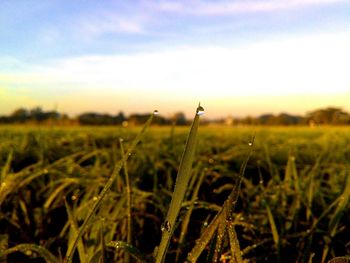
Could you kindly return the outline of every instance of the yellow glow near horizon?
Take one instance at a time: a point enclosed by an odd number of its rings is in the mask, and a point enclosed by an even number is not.
[[[334,106],[348,107],[347,101],[350,100],[350,80],[347,66],[350,60],[350,34],[342,33],[281,39],[240,46],[220,48],[216,47],[203,47],[199,48],[185,47],[175,50],[125,55],[99,56],[88,56],[62,59],[49,64],[34,67],[29,72],[6,74],[0,75],[0,84],[9,91],[13,86],[20,86],[29,90],[26,94],[11,94],[11,100],[23,103],[27,101],[45,106],[57,103],[63,111],[78,113],[86,110],[111,111],[122,110],[129,111],[151,111],[156,107],[166,113],[182,110],[188,113],[199,100],[207,104],[213,112],[213,116],[224,116],[238,112],[243,113],[238,115],[285,111],[302,113],[315,107]],[[56,92],[52,97],[52,91],[63,88],[64,92]]]

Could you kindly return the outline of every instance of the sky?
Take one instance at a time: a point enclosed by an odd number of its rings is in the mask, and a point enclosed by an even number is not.
[[[211,118],[286,112],[294,114],[302,114],[315,109],[330,106],[340,107],[350,112],[350,0],[227,0],[211,1],[189,0],[185,1],[147,0],[120,1],[114,0],[95,1],[89,0],[0,0],[0,114],[10,114],[15,108],[41,106],[46,110],[56,109],[74,116],[83,112],[92,111],[115,114],[121,110],[128,114],[138,112],[151,112],[156,109],[166,116],[178,111],[183,111],[189,116],[194,113],[199,101],[206,110],[206,117]]]

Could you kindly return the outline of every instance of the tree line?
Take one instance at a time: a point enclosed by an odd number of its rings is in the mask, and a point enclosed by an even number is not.
[[[0,124],[34,123],[39,124],[45,123],[60,124],[97,125],[121,125],[125,126],[132,125],[139,125],[145,122],[150,114],[143,114],[137,113],[127,116],[121,111],[115,115],[103,113],[89,112],[81,114],[74,118],[72,118],[65,114],[60,113],[55,110],[51,111],[45,111],[40,107],[36,107],[32,109],[19,108],[10,113],[12,114],[0,116]],[[231,125],[295,125],[350,125],[350,114],[342,109],[335,107],[327,107],[309,112],[304,116],[285,113],[276,114],[265,114],[255,117],[249,116],[241,118],[230,117],[212,120],[203,119],[203,123],[208,124],[213,123]],[[154,123],[160,125],[186,125],[190,123],[183,112],[178,112],[170,117],[158,116],[154,119]]]

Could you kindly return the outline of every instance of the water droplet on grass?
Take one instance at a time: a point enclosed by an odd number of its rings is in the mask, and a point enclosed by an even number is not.
[[[164,232],[165,231],[170,232],[171,228],[170,222],[166,220],[161,226],[161,231]]]
[[[205,111],[203,107],[199,105],[196,112],[198,116],[199,115],[200,116],[205,114]]]
[[[159,111],[157,110],[156,110],[152,113],[155,115],[159,115]]]
[[[251,142],[249,142],[248,145],[251,146],[254,144]]]

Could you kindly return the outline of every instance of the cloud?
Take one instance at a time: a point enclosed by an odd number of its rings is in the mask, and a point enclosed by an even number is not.
[[[78,34],[87,38],[92,38],[97,37],[104,34],[114,33],[135,34],[139,34],[144,33],[144,23],[140,17],[131,16],[127,17],[120,15],[111,14],[107,12],[108,13],[102,13],[95,15],[88,15],[85,17],[80,18],[77,24],[78,26],[74,29],[82,33]]]
[[[199,101],[222,101],[222,106],[227,108],[239,98],[245,98],[241,104],[252,106],[251,97],[260,98],[266,103],[271,103],[271,98],[284,98],[286,103],[289,98],[301,96],[330,98],[330,105],[336,104],[335,98],[341,98],[342,94],[349,93],[350,81],[347,66],[350,59],[350,35],[345,33],[334,33],[266,41],[244,46],[238,46],[226,48],[210,47],[189,47],[149,53],[138,53],[123,55],[114,55],[104,56],[100,55],[76,57],[55,60],[50,63],[37,66],[30,71],[10,75],[6,74],[0,75],[0,85],[9,87],[14,86],[29,87],[40,94],[45,92],[66,101],[70,101],[70,105],[79,98],[76,108],[83,100],[90,101],[86,105],[93,105],[94,99],[101,108],[106,107],[111,110],[119,97],[120,108],[130,108],[131,104],[138,109],[154,103],[165,105],[187,104]],[[57,95],[53,95],[50,90],[57,90]],[[62,96],[69,93],[73,96]]]
[[[156,7],[156,9],[167,12],[173,12],[186,14],[203,15],[211,16],[224,15],[228,15],[242,13],[264,12],[288,10],[322,5],[327,5],[339,3],[348,3],[344,0],[263,0],[231,1],[223,1],[210,2],[204,1],[179,2],[161,1]]]
[[[350,44],[350,35],[343,35],[333,35],[309,36],[266,42],[262,42],[242,47],[225,48],[211,47],[194,48],[189,47],[160,52],[123,55],[103,56],[86,56],[55,61],[52,65],[46,65],[41,74],[55,81],[87,84],[91,86],[98,86],[113,87],[121,89],[146,90],[151,91],[196,94],[199,90],[203,95],[216,97],[222,94],[228,95],[277,94],[329,93],[348,90],[350,83],[346,70],[350,55],[348,48]]]

